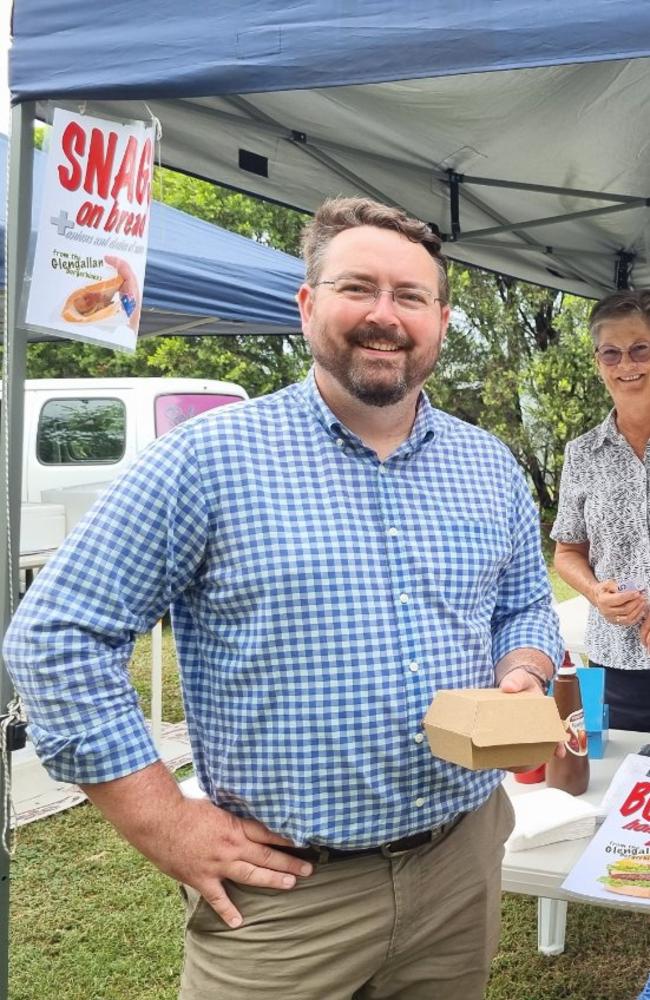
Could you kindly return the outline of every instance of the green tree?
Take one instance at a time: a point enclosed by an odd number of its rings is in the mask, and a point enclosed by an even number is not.
[[[154,173],[153,193],[155,198],[182,211],[261,243],[294,255],[299,254],[301,229],[307,219],[305,214],[285,207],[248,196],[188,175],[157,167]]]
[[[591,303],[584,299],[456,265],[452,268],[451,283],[454,300],[453,320],[438,368],[427,387],[434,404],[492,432],[505,441],[530,479],[542,514],[549,517],[556,504],[565,443],[595,425],[605,414],[610,403],[593,364],[591,339],[587,331],[587,318]]]
[[[588,301],[500,276],[455,265],[450,278],[454,294],[454,317],[438,368],[427,387],[434,404],[500,436],[509,446],[533,485],[542,513],[550,514],[556,503],[565,442],[599,422],[610,402],[596,374],[586,323]],[[251,336],[241,335],[229,337],[153,338],[141,341],[133,357],[84,344],[55,343],[30,346],[27,371],[31,377],[86,377],[140,375],[179,375],[220,378],[242,383],[252,395],[273,391],[303,376],[311,360],[303,337]],[[285,252],[297,254],[305,215],[186,175],[156,167],[153,194],[169,205]]]

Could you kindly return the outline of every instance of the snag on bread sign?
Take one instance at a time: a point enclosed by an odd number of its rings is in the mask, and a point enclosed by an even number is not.
[[[24,324],[28,329],[131,352],[135,351],[144,297],[144,284],[151,203],[155,130],[151,122],[104,119],[55,108],[47,156],[37,153],[43,193],[32,271],[28,281]]]

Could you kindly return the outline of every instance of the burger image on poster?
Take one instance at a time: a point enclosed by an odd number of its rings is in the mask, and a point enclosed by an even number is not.
[[[608,875],[600,878],[599,880],[607,891],[620,895],[632,896],[646,899],[650,899],[650,855],[640,854],[620,858],[608,866]]]

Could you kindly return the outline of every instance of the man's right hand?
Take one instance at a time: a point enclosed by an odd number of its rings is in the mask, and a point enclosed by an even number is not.
[[[242,915],[230,901],[223,883],[227,880],[249,885],[285,890],[293,889],[297,877],[309,876],[313,870],[310,864],[280,850],[293,845],[291,841],[273,832],[257,821],[239,819],[205,799],[185,798],[164,765],[158,762],[130,775],[100,784],[85,784],[81,786],[90,799],[129,842],[166,874],[195,888],[230,927],[238,927],[243,921]]]
[[[313,868],[310,864],[273,847],[291,846],[291,841],[279,836],[257,821],[239,819],[207,800],[184,799],[178,808],[176,834],[168,841],[166,852],[150,859],[176,880],[194,886],[229,926],[236,927],[242,923],[242,916],[229,899],[223,884],[224,880],[250,885],[285,890],[293,888],[297,877],[310,875]]]

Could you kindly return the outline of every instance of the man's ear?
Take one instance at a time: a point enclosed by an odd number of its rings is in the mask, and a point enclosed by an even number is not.
[[[448,304],[441,307],[441,330],[440,343],[443,344],[447,331],[451,316],[451,308]]]
[[[312,314],[314,305],[313,296],[313,288],[309,285],[305,283],[301,285],[296,297],[296,300],[299,308],[303,330],[304,333],[308,332],[308,329]]]

